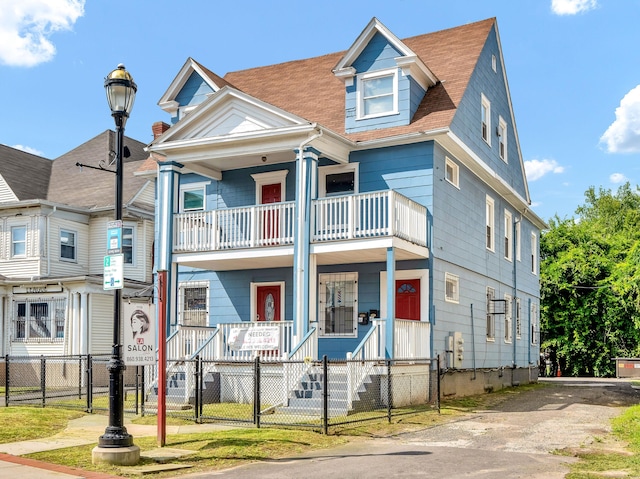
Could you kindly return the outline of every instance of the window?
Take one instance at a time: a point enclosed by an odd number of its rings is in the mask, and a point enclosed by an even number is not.
[[[350,164],[329,166],[318,168],[319,176],[319,196],[324,197],[358,193],[358,163],[352,163]]]
[[[493,341],[495,338],[495,321],[493,312],[494,310],[494,305],[495,291],[492,287],[487,287],[486,295],[487,299],[486,304],[486,334],[487,340]]]
[[[486,97],[482,94],[481,105],[481,128],[482,137],[490,146],[491,142],[490,132],[491,126],[491,114],[490,103]]]
[[[393,114],[397,112],[397,70],[387,70],[379,72],[365,74],[358,77],[358,89],[359,95],[358,114],[358,118],[368,118]]]
[[[455,275],[449,273],[445,273],[445,301],[450,302],[459,303],[459,277]]]
[[[184,326],[208,326],[208,282],[186,282],[179,285],[179,323]]]
[[[510,295],[505,294],[504,298],[505,302],[504,327],[504,339],[506,343],[512,342],[512,320],[513,322],[512,313],[512,299]]]
[[[191,211],[203,211],[205,207],[205,193],[206,183],[194,183],[181,186],[180,209],[182,212]]]
[[[521,261],[521,240],[520,242],[521,234],[521,222],[517,220],[516,225],[515,231],[516,239],[516,257],[517,261]]]
[[[521,339],[521,302],[520,298],[516,298],[516,307],[515,311],[516,321],[516,335],[517,339]]]
[[[499,155],[501,159],[507,162],[507,125],[503,118],[499,116],[499,122],[497,131],[499,144]]]
[[[12,252],[12,256],[26,256],[26,226],[16,226],[11,228]]]
[[[343,273],[339,274],[319,274],[319,315],[320,335],[325,336],[355,336],[357,331],[357,324],[356,320],[357,310],[357,273]]]
[[[13,321],[13,341],[26,342],[47,342],[62,341],[64,337],[64,332],[66,312],[66,299],[62,298],[58,299],[53,298],[36,298],[23,301],[18,301],[14,302],[12,323]]]
[[[67,261],[77,261],[76,250],[76,233],[66,230],[60,230],[60,259]]]
[[[505,210],[505,217],[504,226],[505,230],[504,233],[504,256],[506,260],[512,261],[512,240],[513,224],[512,215],[509,211]]]
[[[532,232],[531,239],[531,270],[532,274],[537,274],[537,236],[533,233]]]
[[[495,54],[493,54],[492,57],[491,61],[492,63],[492,70],[495,72],[497,72],[497,60]]]
[[[445,160],[445,179],[450,183],[455,186],[459,188],[459,168],[457,164],[447,157]]]
[[[488,196],[486,198],[486,248],[494,252],[494,200]]]
[[[124,256],[124,264],[134,264],[134,228],[127,226],[123,226],[122,231],[122,252]]]

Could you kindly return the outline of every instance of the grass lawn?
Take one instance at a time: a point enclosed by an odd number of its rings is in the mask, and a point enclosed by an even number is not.
[[[0,409],[0,442],[1,443],[15,442],[40,438],[51,436],[59,432],[65,428],[69,420],[83,416],[86,413],[79,411],[72,411],[61,409],[29,407],[12,407]]]

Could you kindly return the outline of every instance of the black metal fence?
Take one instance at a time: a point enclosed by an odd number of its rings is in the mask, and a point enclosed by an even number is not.
[[[179,417],[200,423],[207,422],[234,423],[256,426],[283,426],[314,429],[328,433],[330,427],[377,419],[386,419],[440,407],[440,373],[437,359],[388,360],[308,361],[261,361],[259,356],[250,362],[207,361],[200,358],[167,362],[167,380],[165,400],[167,416]],[[0,386],[4,385],[5,406],[28,405],[79,409],[90,413],[108,410],[109,376],[106,368],[110,356],[5,357],[0,372]],[[124,373],[124,411],[130,414],[155,415],[158,407],[157,366],[128,366]]]

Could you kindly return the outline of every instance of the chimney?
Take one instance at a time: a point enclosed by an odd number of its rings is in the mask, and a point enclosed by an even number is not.
[[[161,121],[160,121],[153,123],[152,128],[153,136],[154,140],[158,138],[160,136],[166,131],[170,128],[170,125]]]

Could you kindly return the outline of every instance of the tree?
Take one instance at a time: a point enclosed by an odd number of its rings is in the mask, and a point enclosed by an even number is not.
[[[576,210],[578,218],[562,219],[556,217],[549,221],[550,227],[541,237],[541,314],[542,348],[553,348],[564,368],[563,374],[578,375],[609,376],[615,373],[614,358],[640,355],[640,194],[627,183],[613,193],[609,190],[591,188],[585,193],[586,203]]]

